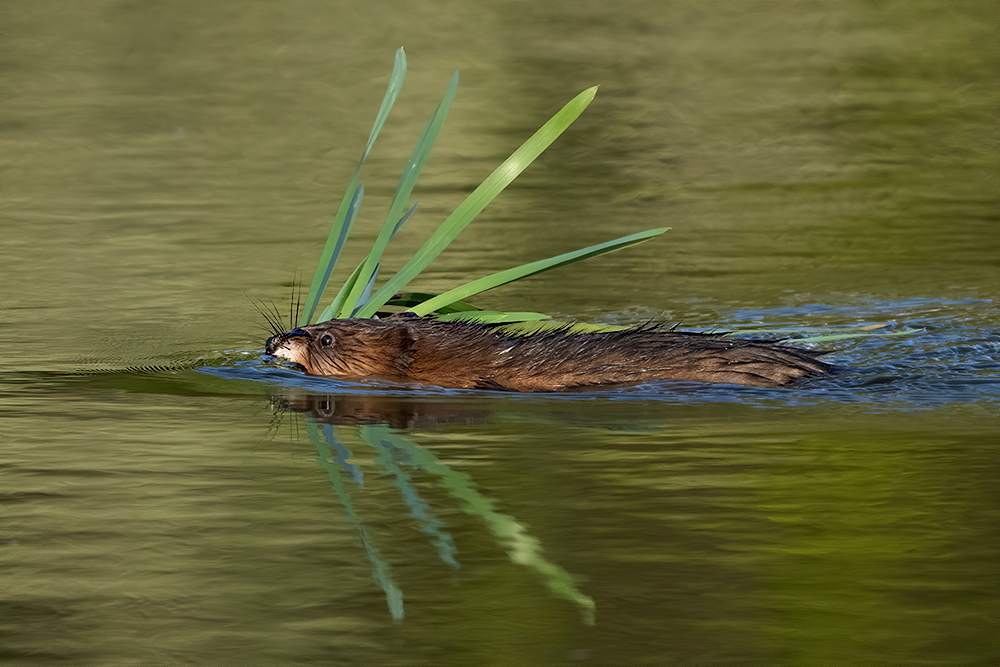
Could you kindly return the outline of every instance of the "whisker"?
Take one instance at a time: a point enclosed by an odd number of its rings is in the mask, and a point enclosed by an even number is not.
[[[275,333],[281,333],[290,330],[295,326],[290,324],[289,328],[285,329],[283,324],[278,306],[271,300],[270,305],[271,320],[272,324],[275,328]]]
[[[283,325],[280,317],[277,312],[277,308],[272,301],[270,309],[265,306],[244,293],[253,306],[264,319],[267,325],[264,329],[272,335],[276,335],[284,332]]]

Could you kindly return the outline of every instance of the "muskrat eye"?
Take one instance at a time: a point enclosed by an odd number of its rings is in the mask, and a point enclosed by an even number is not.
[[[325,347],[332,346],[334,342],[334,338],[331,334],[327,333],[321,336],[319,340],[320,344]]]

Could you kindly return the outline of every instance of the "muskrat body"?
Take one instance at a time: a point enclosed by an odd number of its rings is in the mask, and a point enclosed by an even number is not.
[[[307,374],[353,380],[372,378],[401,382],[414,382],[451,388],[499,390],[523,392],[554,392],[634,384],[650,380],[675,379],[772,387],[788,384],[799,377],[826,374],[832,367],[817,359],[820,353],[758,340],[736,339],[719,334],[678,332],[662,324],[645,324],[617,332],[575,333],[565,328],[520,335],[505,334],[494,325],[439,321],[400,313],[383,319],[339,319],[307,326],[274,335],[266,342],[266,352],[298,364]]]

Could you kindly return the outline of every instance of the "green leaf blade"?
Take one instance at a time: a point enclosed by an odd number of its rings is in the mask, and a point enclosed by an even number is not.
[[[318,302],[335,267],[350,231],[353,220],[348,225],[347,221],[351,211],[351,205],[360,186],[360,172],[381,129],[401,89],[407,71],[405,53],[401,46],[396,52],[393,69],[386,92],[378,112],[364,152],[349,183],[333,222],[313,278],[299,321],[299,327],[309,324],[315,312]],[[355,206],[354,217],[358,213]]]
[[[373,314],[431,263],[464,228],[580,115],[592,101],[597,91],[597,86],[582,92],[561,109],[476,188],[437,229],[425,243],[397,273],[385,283],[357,313],[358,317],[369,317]]]
[[[445,314],[436,315],[436,320],[447,322],[454,322],[458,321],[482,324],[508,324],[546,320],[550,318],[548,314],[533,312],[476,311],[461,311]]]
[[[363,264],[359,264],[342,286],[334,300],[321,314],[317,321],[321,322],[343,317],[342,310],[342,306],[347,294],[351,291],[358,280]]]
[[[437,296],[436,294],[413,292],[404,292],[396,295],[385,304],[388,306],[401,306],[407,309]],[[436,311],[439,314],[448,314],[460,312],[470,312],[481,311],[476,306],[460,301],[456,301]]]
[[[667,231],[669,228],[657,228],[619,238],[611,241],[526,264],[489,275],[448,291],[409,309],[413,313],[424,316],[455,301],[462,300],[479,293],[510,282],[586,259],[626,248],[646,241]]]
[[[457,71],[453,76],[441,102],[427,123],[418,141],[404,170],[382,229],[366,259],[361,278],[346,299],[343,308],[353,314],[365,304],[362,289],[371,280],[388,244],[404,215],[403,211],[447,115],[456,94],[459,76]]]
[[[394,104],[404,82],[407,71],[407,64],[404,50],[401,46],[395,53],[394,65],[387,90],[379,109],[361,160],[362,164],[369,154],[380,131],[386,120],[391,109]]]
[[[326,285],[327,276],[331,275],[339,257],[340,252],[350,232],[350,225],[346,224],[351,211],[351,205],[359,188],[357,171],[349,184],[334,220],[315,272],[299,321],[299,326],[303,326],[309,323],[315,311],[319,299]]]

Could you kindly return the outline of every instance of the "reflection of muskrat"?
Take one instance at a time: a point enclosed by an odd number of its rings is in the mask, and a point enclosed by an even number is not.
[[[330,394],[319,394],[290,387],[277,387],[272,395],[271,406],[280,412],[288,410],[304,415],[312,420],[333,425],[356,426],[361,425],[384,424],[397,429],[428,429],[446,425],[467,425],[487,423],[491,415],[487,408],[468,401],[459,402],[436,399],[426,394],[405,397],[397,393],[377,392]]]
[[[821,353],[777,345],[769,341],[735,339],[716,334],[676,332],[663,325],[649,324],[613,332],[575,333],[563,329],[520,335],[505,334],[494,325],[439,321],[403,314],[380,319],[340,319],[306,326],[272,336],[266,343],[266,352],[297,364],[308,374],[354,380],[372,378],[401,382],[415,382],[445,387],[530,392],[559,391],[631,384],[658,379],[676,379],[770,387],[787,384],[798,377],[825,374],[831,367],[815,358]]]

